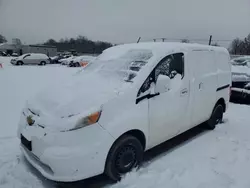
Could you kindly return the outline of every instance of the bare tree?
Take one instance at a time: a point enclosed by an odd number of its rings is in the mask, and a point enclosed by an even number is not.
[[[181,42],[184,43],[189,43],[191,42],[187,39],[182,39]]]
[[[0,43],[4,43],[8,41],[7,40],[4,36],[0,34]]]
[[[52,45],[56,44],[57,43],[54,39],[50,39],[46,41],[45,44]]]
[[[44,44],[56,46],[59,51],[75,51],[85,53],[102,53],[103,50],[112,46],[112,44],[107,42],[97,41],[93,41],[81,35],[76,38],[72,38],[68,39],[69,38],[61,39],[58,42],[53,39],[46,40],[48,41],[44,43]]]
[[[215,46],[219,47],[220,45],[216,42],[214,43],[212,43],[211,46]]]
[[[231,44],[230,49],[231,54],[232,54],[236,55],[240,53],[240,48],[242,48],[242,40],[241,40],[238,38],[237,38],[233,40]]]

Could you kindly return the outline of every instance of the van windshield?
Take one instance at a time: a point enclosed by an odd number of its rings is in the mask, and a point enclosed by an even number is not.
[[[152,51],[150,50],[138,49],[129,49],[131,50],[123,51],[113,50],[104,52],[104,53],[97,57],[97,59],[86,67],[86,70],[91,70],[95,69],[98,73],[103,74],[107,74],[110,76],[117,76],[127,82],[132,82],[135,77],[136,77],[138,73],[142,68],[142,67],[146,65],[149,60],[153,55]]]

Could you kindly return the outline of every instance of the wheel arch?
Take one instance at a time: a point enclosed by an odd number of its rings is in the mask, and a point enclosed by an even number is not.
[[[116,139],[115,140],[110,149],[114,146],[119,139],[125,135],[129,135],[133,136],[138,139],[141,143],[143,147],[144,151],[146,147],[146,137],[144,133],[142,133],[144,132],[138,129],[133,129],[128,131],[127,131],[122,134]]]
[[[20,62],[22,66],[24,63],[22,60],[18,60],[16,63],[17,66]]]
[[[134,130],[130,130],[126,132],[121,135],[116,139],[115,140],[109,149],[108,153],[107,154],[104,166],[104,172],[106,171],[108,163],[108,160],[110,153],[111,152],[113,147],[115,147],[115,146],[120,139],[127,135],[129,136],[133,136],[133,137],[137,138],[142,145],[143,149],[143,151],[145,151],[146,145],[146,137],[142,130],[136,129],[132,129]]]
[[[223,98],[221,98],[216,102],[215,107],[220,104],[221,106],[222,104],[223,110],[224,113],[226,110],[226,106],[225,99]]]

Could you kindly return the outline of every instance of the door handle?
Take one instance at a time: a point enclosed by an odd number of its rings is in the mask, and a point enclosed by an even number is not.
[[[188,89],[186,88],[185,88],[181,90],[181,96],[183,96],[187,94],[188,93]]]
[[[203,88],[203,83],[201,83],[203,82],[199,83],[199,89],[202,90]]]

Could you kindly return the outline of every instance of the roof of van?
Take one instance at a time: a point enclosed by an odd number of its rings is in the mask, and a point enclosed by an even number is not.
[[[219,47],[204,45],[191,43],[165,42],[144,42],[140,43],[137,43],[125,44],[112,47],[107,50],[111,49],[115,50],[116,49],[124,50],[135,49],[145,49],[152,50],[153,53],[158,53],[176,51],[180,51],[199,50],[208,50],[221,52],[229,54],[227,49],[223,47]]]

